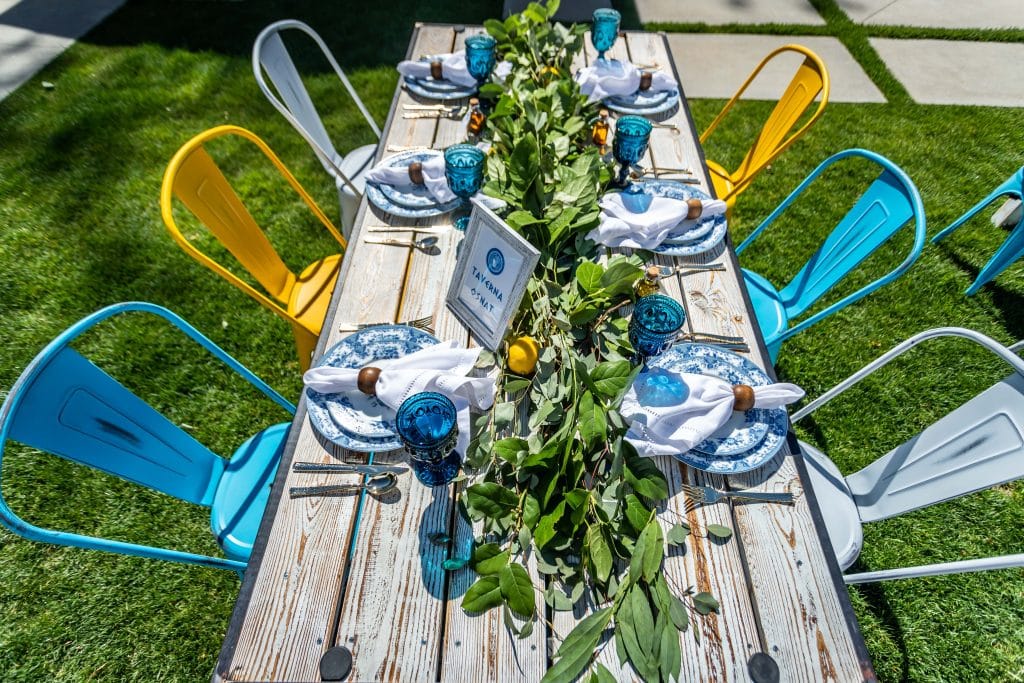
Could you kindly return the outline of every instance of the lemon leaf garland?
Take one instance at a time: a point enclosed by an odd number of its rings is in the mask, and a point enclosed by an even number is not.
[[[492,142],[483,191],[510,204],[504,220],[542,252],[514,320],[501,367],[500,387],[506,397],[477,421],[465,466],[471,482],[460,499],[469,517],[480,525],[472,561],[479,578],[464,596],[463,608],[474,612],[501,606],[508,622],[512,614],[527,618],[526,626],[511,630],[525,638],[538,616],[525,558],[532,556],[547,582],[543,599],[553,610],[571,609],[587,593],[597,609],[567,634],[544,680],[573,680],[592,664],[595,645],[610,624],[614,629],[617,651],[646,680],[677,680],[680,670],[679,634],[689,626],[683,597],[699,615],[718,609],[711,596],[668,583],[662,569],[667,543],[685,543],[683,529],[662,530],[654,505],[669,494],[667,482],[653,461],[640,457],[624,438],[627,426],[617,407],[639,369],[631,364],[626,319],[614,312],[633,297],[632,287],[643,271],[644,262],[637,254],[606,257],[585,236],[599,221],[598,199],[611,178],[609,166],[591,142],[589,128],[597,112],[571,78],[571,64],[582,49],[586,26],[565,27],[550,21],[558,2],[531,4],[520,14],[484,23],[513,69],[502,87],[487,87],[481,95],[495,97],[485,132]],[[596,664],[593,673],[599,680],[609,672]],[[528,415],[524,431],[516,416]]]

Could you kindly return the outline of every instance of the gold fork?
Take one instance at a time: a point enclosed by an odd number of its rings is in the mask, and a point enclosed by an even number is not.
[[[372,327],[391,325],[404,325],[420,329],[432,334],[433,330],[432,326],[433,320],[433,316],[429,315],[424,317],[399,323],[388,322],[368,323],[342,323],[337,328],[339,332],[351,332]]]
[[[741,490],[742,491],[718,491],[708,486],[698,486],[683,484],[681,487],[694,503],[701,504],[713,504],[724,499],[735,499],[793,504],[793,493],[777,493]]]

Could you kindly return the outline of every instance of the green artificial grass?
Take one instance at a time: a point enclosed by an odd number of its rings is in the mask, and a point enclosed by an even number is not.
[[[337,221],[337,193],[308,147],[265,100],[252,79],[249,50],[258,31],[285,16],[306,20],[324,36],[378,121],[384,121],[397,79],[393,64],[404,56],[415,20],[472,24],[500,14],[501,3],[382,3],[176,2],[146,0],[129,3],[0,105],[0,330],[0,387],[8,389],[36,352],[68,325],[105,304],[134,299],[153,301],[179,313],[293,401],[300,395],[299,369],[289,326],[184,254],[171,240],[159,216],[158,195],[164,167],[181,144],[206,128],[230,122],[251,129],[266,140],[330,216]],[[0,677],[4,680],[207,680],[212,672],[240,583],[227,572],[32,543],[4,531],[0,535]],[[739,198],[732,227],[736,245],[825,156],[848,147],[865,147],[889,157],[906,171],[922,191],[931,236],[1024,163],[1019,143],[1020,109],[916,106],[873,55],[865,33],[820,0],[826,32],[840,37],[891,101],[881,105],[830,104],[822,120]],[[1024,336],[1024,266],[1015,265],[971,299],[961,294],[1006,234],[981,217],[937,247],[930,245],[906,276],[785,344],[778,372],[816,396],[891,346],[923,328],[962,324],[1009,343]],[[850,594],[881,680],[946,681],[1009,680],[1024,669],[1024,577],[1018,570],[853,588]],[[139,315],[114,320],[82,339],[79,348],[215,451],[226,456],[251,433],[288,416],[163,323]],[[800,425],[798,433],[825,449],[846,473],[862,466],[1006,373],[1003,367],[963,341],[939,341],[923,347]],[[33,523],[135,542],[216,554],[205,511],[51,456],[9,443],[3,464],[4,496],[11,507]],[[869,527],[857,571],[1021,551],[1024,546],[1024,489],[1016,483]],[[338,248],[252,146],[222,140],[211,147],[285,259],[295,269]],[[742,263],[780,284],[819,244],[870,174],[865,163],[831,175],[743,254]],[[338,145],[344,150],[371,141],[373,136],[328,69],[310,54],[299,54],[300,67]],[[727,163],[741,156],[772,105],[745,101],[709,143],[708,156]],[[898,262],[910,243],[905,233],[841,286],[834,296],[851,292]],[[723,102],[697,101],[692,105],[699,129],[708,124]],[[218,247],[179,211],[184,230],[225,261]],[[637,21],[635,11],[623,6],[626,21]]]

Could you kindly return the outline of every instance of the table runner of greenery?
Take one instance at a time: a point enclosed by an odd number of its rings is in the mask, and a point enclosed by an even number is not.
[[[461,602],[468,611],[504,608],[506,625],[525,637],[537,621],[533,586],[524,561],[533,549],[538,571],[549,579],[544,600],[555,610],[568,610],[588,592],[597,609],[567,634],[544,681],[571,680],[588,668],[603,631],[612,623],[618,655],[648,681],[678,679],[681,663],[679,633],[689,627],[689,610],[704,614],[719,607],[712,595],[669,584],[661,568],[667,544],[683,544],[691,529],[683,522],[663,533],[654,505],[669,495],[666,481],[653,461],[639,457],[624,437],[628,425],[616,409],[638,370],[628,359],[627,319],[607,313],[633,296],[632,287],[642,271],[642,256],[616,255],[599,264],[599,246],[584,237],[599,222],[598,198],[611,181],[610,167],[590,138],[590,126],[597,113],[571,77],[573,60],[582,52],[586,26],[551,23],[559,0],[544,5],[532,4],[521,14],[484,23],[513,69],[503,85],[485,84],[480,95],[496,99],[486,127],[493,143],[487,163],[485,192],[510,204],[506,221],[540,250],[542,255],[512,326],[511,337],[530,336],[541,348],[536,369],[529,377],[516,375],[502,362],[501,388],[509,399],[479,419],[476,445],[466,462],[473,482],[462,497],[470,516],[483,525],[472,559],[478,577]],[[527,404],[529,437],[496,437],[514,428],[522,403]],[[596,662],[592,674],[597,681],[614,680],[606,667]],[[701,531],[728,538],[730,529],[720,527]]]

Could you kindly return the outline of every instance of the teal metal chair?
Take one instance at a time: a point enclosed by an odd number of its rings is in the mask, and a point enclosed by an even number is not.
[[[744,269],[744,278],[758,322],[771,358],[775,362],[782,342],[896,279],[912,265],[922,251],[926,237],[925,215],[918,190],[902,170],[886,158],[867,150],[851,149],[837,153],[825,160],[767,217],[735,251],[741,254],[824,171],[843,159],[858,157],[877,163],[882,170],[805,265],[784,288],[778,289],[760,274]],[[915,236],[910,254],[891,272],[797,323],[793,320],[806,312],[825,294],[905,225],[911,220]]]
[[[981,270],[976,278],[966,291],[966,295],[972,295],[994,278],[1024,254],[1024,215],[1007,237],[1007,238]],[[958,219],[932,238],[933,243],[939,242],[998,198],[1006,196],[1024,200],[1024,166]]]
[[[9,439],[51,453],[195,504],[211,508],[211,528],[227,558],[220,558],[42,528],[22,520],[9,508],[0,491],[0,522],[11,531],[30,540],[233,570],[243,573],[261,520],[289,430],[289,423],[275,424],[248,438],[229,459],[221,458],[148,405],[70,346],[74,339],[103,320],[128,311],[143,311],[162,317],[191,338],[292,415],[296,407],[181,318],[165,308],[142,302],[127,302],[106,307],[77,322],[46,346],[22,373],[0,408],[0,462]]]

